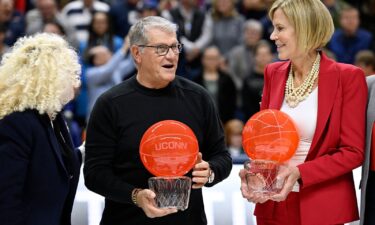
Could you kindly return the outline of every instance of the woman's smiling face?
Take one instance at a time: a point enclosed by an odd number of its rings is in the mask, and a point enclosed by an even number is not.
[[[274,14],[272,20],[273,25],[274,29],[270,37],[271,40],[275,41],[277,48],[278,55],[279,59],[284,60],[291,59],[299,54],[298,49],[297,37],[293,26],[288,19],[284,13],[281,9],[277,9]]]

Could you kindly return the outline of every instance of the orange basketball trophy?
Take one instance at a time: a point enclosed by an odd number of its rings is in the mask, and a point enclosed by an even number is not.
[[[289,159],[294,155],[299,143],[299,136],[295,125],[291,118],[286,114],[278,110],[270,109],[266,109],[254,114],[246,123],[242,133],[243,139],[242,143],[245,151],[251,160],[245,163],[245,168],[248,172],[246,177],[249,190],[270,196],[271,195],[279,192],[282,188],[283,182],[277,181],[276,177],[281,164]]]
[[[194,133],[187,125],[178,121],[170,120],[165,120],[156,123],[146,130],[141,140],[140,149],[140,156],[143,163],[149,172],[156,176],[149,178],[148,183],[151,190],[155,192],[156,196],[156,203],[159,208],[175,207],[180,210],[187,209],[189,201],[191,186],[191,178],[184,176],[195,164],[199,149],[198,142]]]

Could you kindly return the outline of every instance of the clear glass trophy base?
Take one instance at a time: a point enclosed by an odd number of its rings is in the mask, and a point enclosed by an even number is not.
[[[149,178],[148,182],[150,190],[152,190],[156,195],[155,201],[158,208],[167,208],[174,207],[182,211],[188,208],[189,201],[191,188],[191,178],[184,176],[178,177],[153,177]]]
[[[247,172],[246,176],[246,180],[249,191],[256,193],[262,194],[264,196],[271,196],[280,192],[283,185],[283,181],[276,179],[280,166],[277,162],[264,160],[253,160],[245,162],[244,167]]]

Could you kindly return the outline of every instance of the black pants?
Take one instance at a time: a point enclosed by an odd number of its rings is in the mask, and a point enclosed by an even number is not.
[[[369,171],[369,175],[366,192],[366,199],[365,212],[364,225],[375,225],[375,171]]]

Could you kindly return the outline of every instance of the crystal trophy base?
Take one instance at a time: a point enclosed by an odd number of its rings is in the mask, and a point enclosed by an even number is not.
[[[280,166],[277,162],[264,160],[253,160],[245,162],[244,166],[247,172],[246,175],[246,180],[249,191],[261,194],[265,196],[271,196],[280,192],[283,185],[283,181],[276,179]]]
[[[191,188],[191,178],[184,176],[178,177],[153,177],[149,178],[148,182],[150,190],[152,190],[156,195],[155,201],[158,208],[167,208],[174,207],[182,211],[188,208],[189,201]]]

